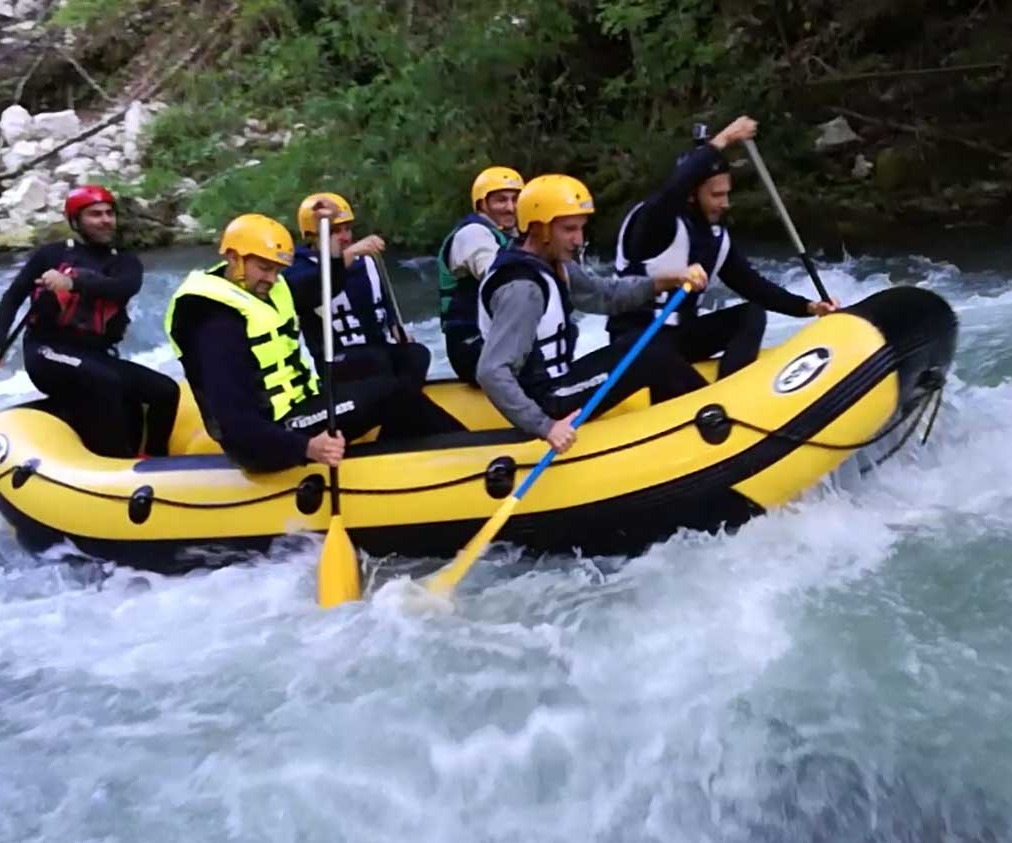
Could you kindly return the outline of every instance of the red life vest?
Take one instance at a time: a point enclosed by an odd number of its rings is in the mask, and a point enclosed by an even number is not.
[[[38,306],[34,306],[30,322],[34,326],[42,326],[48,322],[50,326],[81,336],[104,337],[107,333],[110,320],[122,311],[122,307],[118,302],[96,297],[83,297],[80,293],[70,290],[51,291],[44,287],[36,287],[32,294],[33,302],[40,300]],[[76,271],[71,262],[74,242],[68,239],[65,259],[54,269],[71,278],[76,278]],[[55,307],[50,305],[55,299]],[[43,297],[49,298],[49,303]]]

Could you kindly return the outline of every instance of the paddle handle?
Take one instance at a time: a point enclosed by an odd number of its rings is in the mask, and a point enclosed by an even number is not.
[[[322,217],[319,221],[319,236],[321,279],[321,297],[323,321],[324,366],[323,379],[326,404],[328,433],[332,436],[336,435],[336,420],[333,379],[334,341],[332,303],[331,240],[331,220],[327,217]],[[331,506],[333,516],[340,514],[337,468],[332,466],[329,470]]]
[[[26,326],[34,306],[34,302],[22,317],[6,339],[0,351],[0,362],[1,362]]]
[[[765,164],[754,141],[746,138],[743,142],[747,152],[786,229],[791,240],[822,300],[829,302],[830,298],[819,276],[814,264],[811,260]]]
[[[386,296],[392,306],[395,323],[399,333],[399,342],[403,343],[407,343],[407,336],[399,307],[385,262],[382,255],[376,255],[374,258]]]
[[[575,429],[584,423],[593,413],[643,349],[657,333],[674,310],[680,305],[692,288],[690,284],[686,283],[671,297],[661,311],[628,351],[578,414],[571,426]],[[555,449],[549,449],[539,462],[518,488],[514,495],[517,500],[521,499],[553,460],[556,454]]]

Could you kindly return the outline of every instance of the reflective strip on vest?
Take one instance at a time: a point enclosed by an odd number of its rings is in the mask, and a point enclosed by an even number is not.
[[[365,345],[368,340],[366,333],[362,329],[361,319],[356,315],[346,289],[331,297],[332,328],[340,345],[346,347]],[[384,300],[382,283],[375,263],[371,257],[366,256],[363,261],[369,285],[373,317],[386,343],[395,344],[398,342],[390,330],[389,319]],[[322,320],[324,311],[322,304],[313,310]],[[346,281],[346,287],[354,281],[349,277]]]
[[[197,296],[223,304],[236,310],[244,317],[250,347],[258,364],[263,390],[270,402],[274,420],[279,420],[307,396],[318,392],[317,382],[303,358],[300,347],[298,321],[290,289],[284,280],[280,279],[272,285],[269,303],[224,278],[201,271],[194,271],[189,274],[170,300],[165,319],[165,328],[176,356],[181,357],[182,353],[172,332],[175,307],[178,300],[186,296]]]
[[[539,272],[546,284],[549,295],[545,310],[538,323],[536,335],[536,346],[542,356],[549,379],[554,379],[564,376],[569,372],[569,365],[574,349],[569,347],[569,323],[563,304],[558,281],[552,274],[544,271]],[[485,306],[483,296],[479,292],[478,305],[478,324],[483,339],[487,340],[492,322],[492,315]],[[494,276],[496,271],[490,271],[481,284],[482,289]]]

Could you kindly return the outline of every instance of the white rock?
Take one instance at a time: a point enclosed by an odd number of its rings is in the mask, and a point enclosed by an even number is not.
[[[816,150],[828,149],[860,141],[860,137],[854,132],[845,118],[840,116],[825,123],[819,125],[820,136],[815,141]]]
[[[56,176],[66,181],[76,183],[85,176],[93,172],[97,172],[99,168],[94,159],[82,156],[70,160],[59,165],[55,168],[54,173]]]
[[[124,163],[124,157],[122,153],[118,151],[113,151],[97,158],[97,162],[101,169],[108,173],[118,172],[122,167]]]
[[[66,183],[57,181],[50,185],[47,194],[47,207],[51,209],[62,209],[68,191]]]
[[[54,210],[51,208],[32,216],[32,222],[38,225],[52,225],[64,221],[64,216],[61,210]]]
[[[14,18],[14,2],[0,2],[0,17]]]
[[[12,148],[3,155],[4,170],[9,172],[16,169],[26,162],[34,158],[39,152],[38,146],[34,141],[20,140],[14,144]]]
[[[25,158],[32,158],[41,152],[39,142],[29,140],[19,140],[12,146],[11,151]]]
[[[193,179],[189,177],[184,177],[176,183],[175,190],[176,194],[187,194],[192,193],[199,189],[199,184]]]
[[[0,225],[0,247],[7,248],[27,248],[36,244],[35,231],[21,219],[10,218],[10,221]]]
[[[184,213],[177,216],[175,222],[177,228],[187,233],[196,233],[201,231],[203,227],[199,220],[188,214]]]
[[[33,122],[33,135],[37,138],[51,137],[61,140],[66,140],[80,131],[81,125],[79,117],[72,109],[57,112],[42,113],[35,115]]]
[[[65,147],[56,153],[56,157],[62,162],[66,162],[85,155],[87,151],[87,147],[86,143],[78,142]]]
[[[13,11],[13,17],[20,19],[24,19],[35,15],[42,10],[42,4],[41,0],[15,0]]]
[[[141,103],[135,100],[131,102],[123,121],[123,132],[126,139],[136,141],[139,136],[144,124],[147,120],[147,116]]]
[[[851,172],[852,176],[858,179],[865,179],[870,175],[874,167],[873,162],[868,161],[863,154],[858,154],[855,158],[854,164]]]
[[[38,173],[28,173],[17,181],[11,188],[0,195],[0,205],[12,209],[16,209],[22,214],[35,212],[46,207],[49,181]]]
[[[27,139],[31,132],[33,121],[29,112],[20,105],[10,105],[0,115],[0,133],[6,142],[13,145],[20,140]]]

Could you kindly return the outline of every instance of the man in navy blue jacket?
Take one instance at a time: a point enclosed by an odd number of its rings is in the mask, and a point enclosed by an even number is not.
[[[392,377],[400,384],[394,412],[384,428],[384,436],[405,436],[460,430],[461,426],[423,395],[431,354],[427,347],[403,334],[404,328],[397,323],[394,307],[377,263],[387,244],[377,234],[354,240],[352,230],[353,210],[345,198],[335,193],[316,193],[305,198],[298,209],[297,223],[305,242],[296,248],[293,265],[283,272],[290,287],[306,344],[312,355],[318,372],[323,372],[323,308],[320,279],[319,220],[324,214],[331,219],[331,257],[332,296],[330,304],[335,344],[333,370],[334,382],[345,383]]]
[[[718,279],[745,301],[701,316],[698,311],[699,293],[694,293],[666,320],[667,329],[683,356],[691,362],[702,361],[722,351],[718,375],[723,378],[754,361],[758,355],[766,325],[766,310],[797,317],[823,316],[837,309],[837,302],[812,301],[789,292],[760,275],[732,243],[728,230],[720,223],[730,206],[731,180],[729,164],[723,152],[731,143],[755,137],[758,123],[742,115],[711,139],[681,158],[661,189],[629,210],[619,232],[615,265],[620,275],[655,277],[683,270],[688,264],[701,264],[711,283]],[[610,318],[607,328],[613,339],[629,331],[642,331],[663,307],[669,293],[662,293],[648,308]]]

